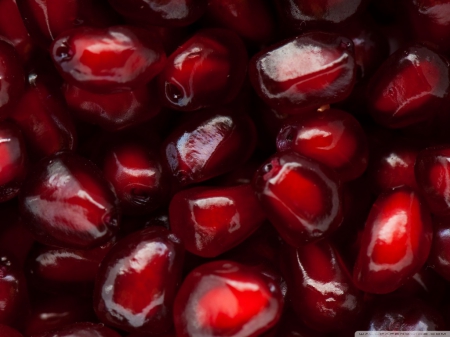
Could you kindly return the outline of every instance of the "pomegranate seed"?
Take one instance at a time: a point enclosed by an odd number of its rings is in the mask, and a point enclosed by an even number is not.
[[[392,128],[400,128],[423,122],[432,118],[437,110],[445,103],[445,98],[448,94],[450,82],[450,72],[448,60],[428,48],[419,44],[399,50],[388,58],[382,65],[371,79],[368,89],[367,99],[372,117],[381,125]]]
[[[23,335],[16,330],[6,325],[0,324],[0,335],[3,337],[23,337]]]
[[[338,174],[341,180],[345,181],[354,179],[361,175],[366,169],[368,160],[368,151],[367,142],[363,131],[357,120],[349,114],[339,110],[330,109],[320,113],[316,113],[306,116],[300,116],[293,118],[287,120],[285,125],[281,129],[277,138],[277,147],[278,151],[285,151],[292,150],[304,156],[309,157],[322,163],[334,169]]]
[[[217,261],[204,264],[193,271],[188,275],[180,289],[175,301],[174,316],[176,332],[178,337],[203,335],[214,336],[246,336],[251,337],[258,336],[275,325],[281,316],[283,304],[280,288],[274,281],[253,269],[231,261]]]
[[[288,113],[297,113],[308,109],[316,109],[323,105],[338,102],[349,96],[355,82],[356,70],[352,40],[335,34],[319,32],[312,32],[289,40],[285,40],[262,51],[253,57],[249,65],[249,75],[254,88],[259,96],[271,107],[280,111]]]
[[[449,230],[450,224],[448,218],[439,218],[434,220],[433,235],[433,242],[432,247],[429,258],[429,262],[430,266],[434,268],[434,270],[447,280],[450,280],[450,253],[447,248],[450,243]]]
[[[116,244],[107,255],[101,265],[97,276],[94,294],[94,308],[98,316],[103,322],[120,329],[131,332],[135,331],[140,332],[162,333],[169,330],[172,324],[172,306],[181,277],[183,258],[183,247],[175,236],[162,227],[151,227],[130,235]]]
[[[111,93],[135,89],[146,84],[164,68],[166,58],[161,44],[154,34],[146,30],[129,26],[115,26],[103,29],[87,27],[83,27],[63,32],[52,44],[50,51],[54,64],[64,79],[69,83],[85,90],[100,93]]]
[[[256,198],[250,185],[245,184],[236,187],[216,188],[198,187],[185,190],[178,193],[174,196],[170,204],[170,225],[172,230],[182,241],[186,249],[192,253],[204,257],[215,257],[229,250],[239,244],[255,231],[264,220],[265,216]]]
[[[285,241],[294,246],[299,246],[316,241],[328,235],[342,223],[343,218],[341,184],[335,172],[322,164],[292,152],[287,152],[274,155],[265,162],[255,174],[253,184],[256,194],[259,199],[268,218],[276,228],[280,235]]]
[[[62,152],[41,160],[28,177],[24,184],[20,199],[21,212],[24,223],[34,234],[37,240],[45,244],[82,249],[86,249],[100,245],[108,241],[118,231],[119,217],[117,206],[117,200],[113,191],[96,166],[86,159],[69,152]]]
[[[63,337],[84,336],[89,337],[93,336],[98,337],[120,337],[120,334],[111,329],[106,327],[102,324],[84,323],[77,323],[70,325],[54,330],[37,335],[32,337]]]
[[[247,63],[247,53],[244,45],[240,38],[233,32],[223,29],[207,29],[197,33],[177,49],[169,58],[166,66],[158,78],[159,84],[159,92],[165,105],[173,109],[183,111],[191,111],[227,103],[236,97],[245,79]]]
[[[361,246],[353,273],[354,281],[359,288],[370,293],[385,294],[398,289],[410,277],[420,270],[426,261],[430,252],[432,236],[431,220],[428,211],[422,203],[418,195],[408,187],[401,187],[385,193],[379,196],[372,207],[362,235]]]

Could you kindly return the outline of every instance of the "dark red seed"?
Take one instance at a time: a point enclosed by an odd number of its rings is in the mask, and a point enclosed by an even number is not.
[[[69,83],[82,89],[98,93],[111,93],[130,90],[146,85],[154,77],[163,70],[166,60],[162,45],[156,36],[149,31],[140,28],[129,26],[115,26],[104,29],[87,27],[82,27],[64,32],[52,44],[50,51],[54,64],[64,79]]]
[[[324,238],[332,232],[342,223],[343,217],[341,184],[335,172],[326,166],[311,159],[301,156],[294,152],[284,152],[272,156],[263,164],[256,173],[253,182],[254,189],[268,218],[276,228],[282,238],[290,244],[297,247]]]
[[[119,220],[119,212],[117,206],[117,199],[112,189],[98,168],[86,159],[70,152],[61,152],[42,160],[30,173],[21,192],[20,201],[21,212],[24,223],[34,234],[37,240],[45,244],[82,249],[86,249],[101,245],[111,239],[118,230]]]
[[[243,84],[245,78],[247,65],[247,53],[244,45],[240,38],[234,32],[223,29],[206,29],[197,33],[178,48],[169,58],[166,66],[158,78],[159,84],[159,92],[165,105],[173,109],[183,111],[192,111],[204,108],[228,103],[236,97]]]
[[[58,329],[47,332],[40,334],[32,336],[34,337],[72,337],[76,336],[96,337],[120,337],[120,334],[102,324],[86,323],[77,323],[65,326]]]
[[[117,243],[104,259],[97,275],[94,297],[94,308],[98,316],[104,323],[129,332],[164,333],[172,327],[172,305],[181,280],[184,250],[178,239],[166,229],[161,227],[151,227],[130,235]]]

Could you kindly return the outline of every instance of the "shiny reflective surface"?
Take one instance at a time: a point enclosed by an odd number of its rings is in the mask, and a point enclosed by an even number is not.
[[[450,247],[450,218],[439,218],[434,220],[433,225],[433,241],[432,248],[430,253],[429,262],[430,266],[438,273],[447,280],[450,280],[450,250],[447,248]]]
[[[358,256],[353,273],[354,282],[359,288],[369,293],[386,294],[397,289],[410,277],[420,270],[427,259],[431,248],[432,232],[430,215],[427,209],[422,205],[418,195],[408,187],[401,187],[379,196],[372,207],[363,232]]]
[[[201,17],[207,8],[207,0],[128,0],[109,0],[109,2],[115,10],[124,16],[139,22],[145,22],[150,25],[176,27],[186,26],[193,23]]]
[[[40,334],[39,334],[32,337],[73,337],[77,336],[96,337],[120,337],[120,334],[111,329],[106,327],[102,324],[86,323],[76,323],[52,331]]]
[[[300,154],[318,161],[336,170],[340,178],[344,181],[355,179],[365,171],[368,161],[368,149],[366,137],[362,128],[357,120],[349,114],[343,111],[330,109],[323,112],[311,114],[307,116],[300,116],[289,119],[281,129],[277,138],[277,147],[278,151],[283,151],[292,150]]]
[[[277,154],[268,159],[256,172],[253,182],[253,186],[256,194],[259,199],[268,218],[276,228],[282,238],[288,243],[297,247],[320,239],[328,235],[342,223],[343,217],[341,184],[335,172],[324,165],[313,160],[299,155],[293,152],[286,152]]]
[[[22,181],[24,180],[27,169],[27,157],[24,139],[20,130],[13,124],[9,122],[2,122],[0,125],[0,201],[3,202],[15,197],[19,192]]]
[[[450,84],[450,72],[448,60],[431,50],[419,44],[399,50],[386,60],[371,79],[367,92],[368,104],[372,116],[376,122],[386,127],[399,128],[423,122],[432,118],[440,107],[445,103],[444,99],[448,92]]]
[[[47,49],[51,42],[61,34],[66,31],[80,26],[103,27],[107,27],[114,24],[117,20],[117,16],[112,9],[108,7],[105,0],[19,0],[17,2],[26,26],[33,39]]]
[[[192,253],[204,257],[215,257],[238,245],[258,228],[264,220],[265,216],[249,183],[241,186],[224,188],[216,187],[211,188],[203,187],[197,187],[179,192],[173,197],[169,208],[171,229],[182,241],[186,249]]]
[[[371,158],[368,170],[369,180],[373,191],[378,194],[400,186],[408,186],[414,189],[417,188],[414,166],[416,162],[417,155],[422,148],[422,144],[399,138],[394,138],[394,140],[387,143],[384,147],[375,149],[371,154]]]
[[[148,213],[156,209],[167,202],[170,192],[170,174],[165,166],[163,166],[160,158],[158,152],[136,140],[137,141],[125,141],[117,142],[105,148],[102,160],[101,168],[105,175],[105,178],[113,185],[118,197],[121,207],[125,214],[137,214]]]
[[[172,324],[172,306],[181,278],[184,250],[178,239],[166,229],[161,227],[151,227],[130,235],[116,244],[103,261],[98,274],[94,294],[94,308],[99,318],[109,325],[131,332],[135,331],[144,332],[161,333],[169,330]]]
[[[212,110],[202,111],[192,117],[173,131],[164,142],[163,147],[165,159],[175,179],[182,185],[186,185],[201,182],[232,170],[246,161],[253,151],[256,144],[256,134],[254,124],[248,116],[235,113],[222,108]]]
[[[18,101],[24,89],[24,72],[18,55],[13,46],[4,40],[0,38],[0,119],[2,120],[8,117],[11,111],[11,109]]]
[[[275,37],[276,25],[274,16],[272,13],[272,9],[267,2],[256,0],[213,0],[208,2],[208,7],[206,16],[209,22],[214,25],[218,25],[234,31],[238,34],[245,40],[255,44],[262,44],[270,42]]]
[[[415,174],[418,186],[423,194],[431,211],[438,215],[450,215],[450,147],[445,145],[439,147],[431,148],[421,151],[417,156],[415,168]]]
[[[165,105],[176,110],[187,111],[192,111],[229,102],[235,97],[241,88],[245,78],[247,65],[247,53],[244,45],[240,38],[234,32],[223,29],[206,29],[198,32],[178,48],[169,58],[165,68],[158,78],[159,92]]]
[[[364,0],[278,0],[273,2],[277,5],[278,14],[282,17],[283,23],[289,25],[287,26],[296,31],[301,31],[328,27],[330,30],[354,17],[365,9],[365,4],[368,2]]]
[[[50,51],[54,64],[64,79],[69,83],[89,91],[100,93],[110,93],[130,90],[145,85],[163,69],[166,59],[161,43],[154,34],[146,30],[129,26],[114,26],[106,29],[102,29],[83,27],[67,31],[58,37],[52,44]]]
[[[391,300],[387,299],[382,303],[374,308],[370,318],[370,321],[365,330],[370,331],[434,331],[445,330],[445,322],[440,314],[436,309],[417,299],[399,298],[391,298]]]
[[[84,249],[97,246],[109,240],[117,232],[119,223],[119,214],[117,206],[117,200],[113,191],[98,169],[88,160],[69,152],[62,152],[44,159],[38,164],[27,178],[20,196],[20,203],[22,218],[25,224],[33,233],[37,240],[45,244]]]
[[[216,261],[199,266],[187,276],[176,298],[174,310],[175,327],[178,337],[211,336],[244,337],[255,337],[274,326],[280,318],[283,306],[282,296],[278,285],[271,279],[246,266],[230,261]]]
[[[54,293],[78,294],[91,296],[94,282],[100,263],[116,241],[113,240],[99,247],[87,250],[79,250],[53,247],[36,244],[28,255],[25,270],[27,278],[29,284],[43,291]]]
[[[249,65],[249,73],[252,84],[258,95],[269,105],[273,108],[288,113],[295,113],[307,108],[317,108],[324,105],[340,101],[349,95],[355,82],[356,68],[353,53],[353,43],[349,38],[329,33],[316,32],[305,34],[295,38],[283,41],[264,50],[254,56]]]
[[[95,124],[106,130],[114,132],[137,125],[150,119],[157,115],[161,109],[159,101],[156,95],[156,91],[153,85],[143,86],[132,91],[110,94],[97,94],[84,90],[72,85],[65,85],[63,91],[67,104],[78,118],[88,123]]]
[[[286,261],[284,267],[284,275],[287,281],[293,308],[296,312],[298,318],[311,328],[324,332],[335,332],[349,327],[358,319],[363,307],[363,293],[356,288],[348,271],[337,250],[326,239],[319,242],[311,244],[295,249],[291,247],[285,247],[285,253]]]

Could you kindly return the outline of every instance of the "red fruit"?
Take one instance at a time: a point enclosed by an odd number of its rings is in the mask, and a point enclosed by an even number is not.
[[[69,152],[61,152],[41,160],[28,177],[21,192],[20,201],[21,212],[23,221],[33,233],[38,241],[45,244],[82,249],[86,249],[98,246],[110,240],[118,230],[119,216],[115,194],[96,166],[86,159]]]
[[[27,30],[24,25],[23,21],[15,0],[2,0],[0,3],[0,35],[4,37],[11,42],[20,56],[25,62],[30,56],[32,48],[32,43]]]
[[[154,86],[150,84],[146,86],[140,87],[132,91],[128,91],[110,94],[97,94],[84,90],[72,85],[64,85],[64,95],[68,105],[74,113],[76,117],[88,123],[99,125],[102,128],[112,132],[117,131],[137,125],[150,119],[157,115],[161,109]]]
[[[26,336],[33,336],[57,329],[63,328],[73,323],[89,321],[95,319],[95,313],[93,312],[91,300],[81,299],[68,296],[62,296],[48,298],[48,294],[45,294],[46,298],[41,300],[34,305],[30,315],[23,326]]]
[[[193,336],[242,336],[251,337],[258,336],[275,325],[281,316],[283,302],[281,293],[278,284],[271,279],[251,268],[231,261],[216,261],[199,266],[187,276],[177,295],[174,310],[174,316],[176,332],[178,337]]]
[[[91,296],[95,279],[100,263],[116,241],[112,240],[104,245],[99,247],[88,250],[77,250],[73,249],[52,247],[41,245],[35,245],[28,256],[25,270],[29,284],[40,290],[52,293],[57,293],[78,294]]]
[[[289,297],[298,317],[308,326],[313,329],[324,332],[335,332],[347,328],[357,320],[362,310],[362,293],[354,285],[350,274],[336,249],[327,241],[323,240],[317,243],[311,244],[298,248],[286,247],[287,259],[284,263],[284,275],[288,284]]]
[[[127,141],[122,139],[120,142],[116,142],[104,149],[101,167],[107,180],[113,185],[118,197],[121,207],[125,214],[137,214],[148,213],[163,205],[167,200],[171,191],[170,180],[170,174],[165,166],[163,166],[158,153],[154,150],[138,141]]]
[[[242,164],[251,156],[256,144],[256,132],[253,123],[249,117],[245,115],[231,112],[222,108],[217,108],[213,110],[205,110],[192,116],[172,132],[165,141],[162,148],[167,164],[178,183],[184,185],[201,182],[230,171]]]
[[[72,337],[76,336],[85,337],[120,337],[120,334],[111,329],[106,327],[102,324],[84,323],[76,323],[71,325],[65,326],[61,328],[33,336],[34,337]]]
[[[23,321],[25,312],[24,303],[26,297],[26,285],[24,277],[22,273],[21,266],[7,254],[0,253],[0,304],[1,302],[0,311],[0,324],[4,324],[16,326],[22,326],[19,324]]]
[[[172,230],[182,241],[187,251],[203,257],[215,257],[235,247],[253,233],[261,224],[264,220],[265,216],[258,202],[250,185],[246,184],[234,187],[197,187],[178,192],[173,198],[170,204],[170,225]]]
[[[0,119],[2,120],[8,117],[11,111],[11,109],[18,101],[24,89],[24,73],[19,56],[12,45],[0,38]]]
[[[151,227],[130,235],[117,243],[104,259],[97,275],[96,286],[94,293],[94,308],[99,318],[107,324],[129,332],[145,332],[158,334],[169,330],[172,324],[172,307],[178,286],[181,280],[184,250],[178,238],[162,227]]]
[[[441,315],[436,309],[417,299],[411,298],[398,298],[394,297],[386,300],[374,308],[370,318],[370,322],[364,330],[371,331],[434,331],[445,330],[446,325]]]
[[[373,205],[365,226],[362,236],[360,249],[353,274],[355,284],[362,290],[370,293],[385,294],[393,291],[400,287],[406,280],[420,270],[428,258],[431,246],[432,234],[431,219],[428,211],[424,206],[416,193],[408,187],[401,187],[380,195]]]
[[[76,140],[77,136],[74,124],[63,98],[59,90],[59,85],[57,75],[45,67],[39,68],[31,70],[28,74],[28,78],[29,86],[12,113],[11,118],[20,128],[24,135],[28,145],[32,151],[30,155],[37,157],[47,156],[63,150],[73,150],[76,145]],[[42,62],[37,64],[42,66]]]
[[[439,218],[435,219],[433,229],[433,241],[428,263],[434,270],[447,280],[450,281],[450,251],[448,248],[450,244],[450,220],[447,218]]]
[[[322,163],[334,169],[338,174],[341,180],[346,181],[355,179],[363,173],[367,167],[368,157],[368,150],[367,141],[364,132],[359,123],[354,117],[343,111],[331,109],[322,112],[318,112],[305,116],[300,116],[289,119],[279,132],[277,139],[277,147],[278,151],[283,151],[292,150],[304,156],[309,157]]]
[[[277,5],[277,9],[283,23],[295,31],[301,31],[315,29],[321,29],[325,28],[329,30],[333,30],[339,25],[347,22],[355,17],[365,9],[365,4],[369,1],[361,0],[278,0],[273,2]]]
[[[450,52],[450,47],[447,42],[450,38],[450,19],[447,14],[450,9],[450,1],[446,0],[442,0],[438,1],[434,0],[410,0],[405,2],[408,12],[408,16],[416,39],[423,41],[428,41],[434,44],[443,52],[447,54]]]
[[[64,32],[52,44],[50,51],[54,64],[64,79],[69,83],[82,89],[98,93],[109,93],[131,90],[145,85],[164,68],[166,58],[161,44],[154,34],[144,29],[128,26],[114,26],[105,29],[82,27]]]
[[[262,51],[253,57],[249,66],[249,73],[252,84],[258,95],[272,108],[288,113],[297,113],[309,109],[314,109],[324,105],[341,101],[351,93],[355,80],[356,70],[353,47],[353,42],[349,39],[332,33],[314,32],[299,36],[293,39],[285,40]]]
[[[13,124],[9,122],[1,122],[0,125],[0,202],[6,201],[15,197],[19,192],[20,187],[25,177],[27,168],[27,158],[25,144],[21,131]]]
[[[233,32],[222,29],[207,29],[197,33],[178,48],[169,58],[166,66],[158,78],[159,84],[159,91],[165,105],[173,109],[183,111],[192,111],[204,108],[228,103],[235,98],[242,86],[246,75],[247,59],[247,53],[244,45],[240,38]]]
[[[343,221],[341,184],[335,172],[324,165],[313,160],[299,155],[293,152],[286,152],[277,154],[269,158],[259,169],[256,173],[253,182],[254,189],[268,218],[276,228],[282,238],[289,244],[297,247],[320,239],[326,236],[336,229]]]
[[[450,215],[450,189],[449,191],[450,183],[450,168],[449,164],[450,156],[450,146],[441,146],[439,147],[429,148],[420,152],[417,157],[415,167],[415,175],[419,188],[424,196],[431,211],[432,212],[438,215]]]
[[[160,26],[177,27],[188,26],[200,18],[207,8],[207,0],[167,0],[163,1],[157,0],[109,0],[110,5],[119,13],[135,22],[144,22],[150,25]]]
[[[18,0],[18,5],[25,23],[33,38],[45,48],[47,49],[53,40],[66,31],[81,26],[107,27],[115,23],[116,19],[114,12],[107,6],[106,1],[100,0],[46,0],[42,1],[38,0]]]
[[[245,40],[255,44],[262,44],[270,42],[275,37],[276,25],[271,6],[266,1],[252,0],[212,0],[209,1],[206,16],[207,20],[213,25],[217,25],[234,31]]]
[[[450,82],[450,72],[448,60],[431,50],[419,44],[415,44],[397,51],[386,60],[371,79],[367,93],[368,104],[372,116],[378,124],[391,128],[400,128],[423,122],[432,118],[437,110],[444,104],[448,93]]]
[[[414,167],[417,156],[422,147],[420,143],[399,138],[395,138],[381,148],[377,148],[372,151],[371,158],[368,170],[369,180],[373,191],[377,194],[388,191],[394,188],[402,186],[408,186],[413,189],[417,189],[417,185],[414,171]]]
[[[16,330],[6,325],[0,324],[0,336],[5,337],[23,337],[23,335]]]

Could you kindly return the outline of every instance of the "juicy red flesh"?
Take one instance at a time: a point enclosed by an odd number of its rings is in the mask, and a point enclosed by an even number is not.
[[[406,280],[420,270],[426,261],[430,252],[432,236],[431,218],[429,213],[417,193],[407,187],[401,187],[380,195],[373,205],[368,218],[362,235],[358,257],[353,272],[354,282],[359,288],[369,293],[386,294],[399,288]]]
[[[82,27],[67,31],[57,37],[51,46],[50,51],[54,64],[62,76],[68,83],[89,91],[100,93],[110,93],[131,90],[146,84],[159,73],[163,70],[166,59],[164,51],[160,42],[154,34],[146,30],[129,26],[114,26],[105,29],[86,27]]]
[[[137,23],[144,22],[149,25],[175,27],[180,27],[190,25],[201,17],[206,10],[207,6],[207,0],[169,0],[165,1],[155,0],[109,0],[109,2],[114,9],[119,13]]]
[[[283,306],[283,301],[279,287],[274,281],[250,268],[232,261],[215,261],[201,266],[191,272],[184,281],[175,300],[174,315],[176,332],[179,337],[204,335],[213,336],[242,336],[255,337],[274,326],[280,318]]]
[[[164,104],[173,109],[183,111],[191,111],[227,103],[236,97],[244,81],[247,67],[247,53],[244,45],[240,38],[233,32],[222,29],[208,29],[200,31],[180,46],[169,58],[166,66],[159,76],[159,92]]]
[[[236,187],[218,188],[198,187],[182,191],[176,194],[171,201],[169,210],[171,230],[181,239],[187,251],[203,257],[215,257],[229,250],[239,244],[257,229],[266,218],[249,184],[245,184]]]
[[[68,30],[82,26],[105,27],[113,24],[116,20],[116,16],[113,11],[106,6],[106,0],[46,0],[42,1],[36,0],[19,0],[18,3],[22,16],[33,39],[43,47],[48,48],[52,41],[60,35]]]
[[[420,44],[416,44],[397,51],[386,60],[371,79],[367,92],[367,98],[371,114],[375,121],[381,125],[391,128],[400,128],[426,121],[432,118],[443,104],[448,93],[450,82],[450,70],[448,60],[430,49]]]
[[[36,166],[25,182],[20,197],[20,204],[23,221],[41,243],[59,246],[85,249],[101,245],[109,240],[118,231],[119,219],[119,212],[115,194],[96,166],[86,159],[69,152],[61,152],[44,159]]]
[[[368,159],[368,151],[367,142],[363,131],[357,120],[349,114],[339,110],[330,109],[320,113],[314,113],[307,116],[301,116],[288,119],[280,131],[277,138],[277,148],[279,152],[292,150],[302,155],[316,160],[334,169],[343,181],[352,180],[361,175],[366,170]]]
[[[450,157],[450,147],[446,146],[440,146],[442,147],[431,148],[421,151],[417,157],[415,167],[415,174],[418,185],[424,196],[431,211],[438,215],[450,215],[450,210],[449,191],[450,181],[447,176],[450,172],[450,166],[447,164]]]
[[[248,116],[230,112],[225,109],[220,108],[212,110],[201,111],[174,130],[165,141],[162,147],[165,160],[173,175],[179,184],[184,185],[201,182],[232,170],[245,162],[250,156],[256,144],[256,136],[253,123]]]
[[[3,337],[23,337],[23,335],[21,333],[14,329],[6,325],[0,324],[0,335]]]
[[[51,247],[38,244],[32,249],[28,256],[25,270],[29,284],[43,291],[59,294],[76,294],[91,296],[96,275],[101,262],[115,242],[114,240],[99,247],[87,250],[80,250],[64,248]]]
[[[337,228],[343,220],[342,205],[341,184],[335,172],[324,165],[313,160],[299,155],[293,152],[286,152],[277,154],[268,159],[256,172],[253,182],[254,189],[268,218],[286,242],[296,247],[324,238]]]
[[[355,81],[356,69],[352,41],[345,37],[329,33],[315,32],[305,34],[292,39],[286,40],[265,49],[253,57],[249,65],[249,76],[255,90],[260,97],[272,108],[288,113],[298,113],[305,109],[313,109],[330,103],[334,103],[347,97],[351,92]]]
[[[163,164],[158,153],[150,148],[137,141],[122,141],[105,148],[103,156],[101,168],[104,173],[105,177],[114,187],[122,209],[125,214],[141,214],[150,212],[165,204],[169,196],[170,190],[170,179],[168,170]]]
[[[262,44],[272,41],[275,36],[276,27],[275,18],[273,17],[272,10],[268,2],[256,0],[210,0],[208,6],[206,16],[208,21],[213,25],[217,25],[234,31],[247,41],[254,44]]]
[[[319,30],[325,27],[332,31],[336,27],[348,21],[358,15],[364,8],[367,1],[363,0],[279,0],[274,2],[277,6],[278,12],[282,19],[284,24],[294,31],[301,31],[314,29]]]
[[[330,332],[343,330],[358,319],[363,307],[362,294],[354,285],[350,274],[335,247],[328,242],[322,241],[297,248],[290,247],[285,249],[284,274],[288,283],[292,305],[298,316],[305,324],[314,329],[324,332]]]
[[[5,119],[11,113],[11,109],[18,101],[24,89],[24,72],[18,55],[13,46],[8,43],[7,41],[0,38],[0,119]]]
[[[102,324],[86,323],[77,323],[68,325],[58,329],[33,336],[34,337],[72,337],[76,336],[97,337],[120,337],[120,334]]]
[[[27,170],[27,157],[24,139],[19,128],[10,122],[2,122],[0,125],[0,201],[3,202],[11,199],[18,195],[23,180],[24,180]]]
[[[97,276],[94,294],[94,308],[98,316],[104,323],[129,332],[137,331],[141,332],[162,333],[169,330],[172,324],[172,306],[181,278],[184,250],[178,238],[162,227],[151,227],[128,236],[113,247],[103,261]]]

